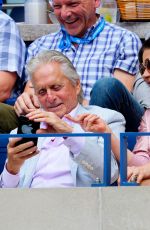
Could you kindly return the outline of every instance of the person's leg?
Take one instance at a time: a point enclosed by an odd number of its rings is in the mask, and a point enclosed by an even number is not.
[[[13,106],[8,105],[3,103],[0,103],[0,134],[5,133],[11,133],[9,132],[18,126],[18,118],[14,110]]]
[[[90,105],[95,105],[110,109],[115,110],[123,114],[125,118],[126,122],[126,131],[129,132],[136,132],[138,131],[138,127],[140,123],[142,117],[144,113],[144,108],[138,103],[121,82],[114,78],[105,78],[98,80],[93,87],[91,94]]]

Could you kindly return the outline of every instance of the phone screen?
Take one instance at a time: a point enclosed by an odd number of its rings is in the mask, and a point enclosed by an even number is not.
[[[39,122],[35,122],[30,120],[24,116],[20,116],[19,119],[19,124],[17,133],[20,134],[35,134],[37,130],[38,129],[40,128],[40,124]],[[34,137],[32,138],[24,138],[16,143],[17,145],[31,141],[33,141],[35,146],[37,145],[37,139],[39,138]]]

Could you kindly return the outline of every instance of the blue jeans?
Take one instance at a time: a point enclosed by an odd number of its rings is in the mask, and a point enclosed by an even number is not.
[[[91,93],[90,105],[95,105],[110,109],[115,110],[121,113],[122,113],[125,118],[126,122],[126,131],[129,132],[137,132],[140,122],[145,110],[144,109],[134,98],[120,81],[114,78],[102,78],[104,79],[99,79],[94,85],[92,90]]]

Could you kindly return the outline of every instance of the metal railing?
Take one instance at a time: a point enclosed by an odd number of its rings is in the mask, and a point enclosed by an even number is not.
[[[23,2],[22,4],[20,3],[16,4],[15,3],[11,4],[2,4],[2,9],[5,9],[3,10],[7,9],[11,9],[20,7],[24,7],[24,6]],[[1,1],[3,0],[0,0]]]
[[[138,136],[150,136],[150,132],[127,132],[125,133],[121,133],[120,136],[120,185],[123,186],[137,186],[138,184],[134,182],[128,182],[127,179],[127,153],[128,143],[131,137],[132,139],[137,137]]]
[[[83,137],[83,136],[87,137],[98,136],[103,137],[104,141],[104,168],[103,179],[103,183],[100,183],[99,181],[92,185],[92,187],[99,187],[110,186],[111,184],[111,134],[105,133],[65,133],[61,134],[0,134],[0,146],[4,137],[5,141],[6,139],[16,137],[24,137],[28,138],[35,137],[50,137],[48,136],[55,137],[71,137]],[[127,179],[127,153],[128,143],[131,137],[136,139],[137,136],[150,136],[150,132],[145,132],[147,133],[141,132],[137,132],[131,133],[133,132],[128,132],[126,133],[120,133],[120,186],[137,186],[138,184],[134,182],[128,182]]]
[[[111,135],[107,133],[69,133],[57,134],[53,134],[49,133],[51,134],[0,134],[0,144],[1,146],[1,141],[3,141],[3,139],[13,138],[20,137],[28,138],[39,137],[76,137],[84,137],[82,136],[88,137],[99,136],[103,137],[104,141],[104,168],[103,177],[103,181],[101,184],[99,181],[92,185],[93,187],[97,186],[96,187],[110,186],[111,182]]]

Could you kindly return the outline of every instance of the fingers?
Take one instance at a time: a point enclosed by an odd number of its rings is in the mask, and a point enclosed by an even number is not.
[[[69,120],[74,122],[80,124],[85,131],[94,132],[104,132],[108,131],[110,132],[108,127],[104,121],[98,116],[96,114],[92,114],[87,113],[79,115],[78,116],[74,118],[69,115],[69,114],[64,116]]]
[[[8,151],[12,149],[12,150],[14,153],[22,151],[25,149],[26,149],[31,147],[35,144],[31,141],[21,144],[17,145],[17,142],[21,140],[23,138],[11,138],[9,142],[7,147],[8,149]]]
[[[7,147],[11,147],[11,148],[16,146],[16,143],[22,139],[21,137],[19,138],[9,138],[9,142]]]
[[[91,114],[87,116],[86,116],[82,122],[83,126],[85,126],[88,132],[89,131],[93,131],[92,125],[96,122],[97,119],[98,121],[99,117],[97,115]]]
[[[37,109],[36,108],[33,103],[30,97],[27,93],[24,92],[24,93],[19,96],[15,103],[14,107],[15,111],[19,117],[22,114],[26,114],[33,110]]]
[[[127,176],[128,182],[134,182],[141,183],[142,179],[143,181],[144,175],[144,174],[142,170],[142,167],[138,167],[132,166],[134,167],[128,167]]]
[[[85,121],[85,125],[88,121],[89,119],[89,122],[91,118],[93,121],[94,117],[95,119],[100,118],[98,116],[94,114],[85,113],[80,115],[79,115],[74,118],[75,117],[72,117],[68,114],[65,115],[65,116],[67,119],[76,123],[84,123]]]
[[[48,113],[44,111],[40,110],[42,109],[39,109],[32,111],[25,116],[30,119],[35,121],[36,120],[41,118],[48,117]]]
[[[34,146],[33,147],[26,149],[20,152],[16,152],[18,153],[14,154],[14,158],[21,158],[25,160],[32,157],[34,155],[38,153],[37,148],[38,147]]]
[[[72,115],[66,114],[65,117],[69,120],[75,123],[81,123],[87,115],[90,115],[88,114],[82,114],[75,117],[70,116]]]
[[[50,125],[54,125],[55,124],[61,120],[55,113],[51,112],[47,112],[40,109],[36,109],[38,110],[35,110],[27,114],[26,117],[31,120],[34,120],[36,122],[44,122]]]
[[[13,147],[11,146],[9,142],[8,147],[8,158],[10,158],[14,160],[17,159],[15,160],[20,159],[24,159],[24,160],[29,158],[36,154],[37,154],[37,146],[34,146],[34,143],[30,141],[31,142],[28,142],[23,144],[17,145],[19,146]]]
[[[34,107],[39,108],[40,108],[39,100],[38,99],[36,95],[34,93],[31,98],[32,102],[34,106]]]

